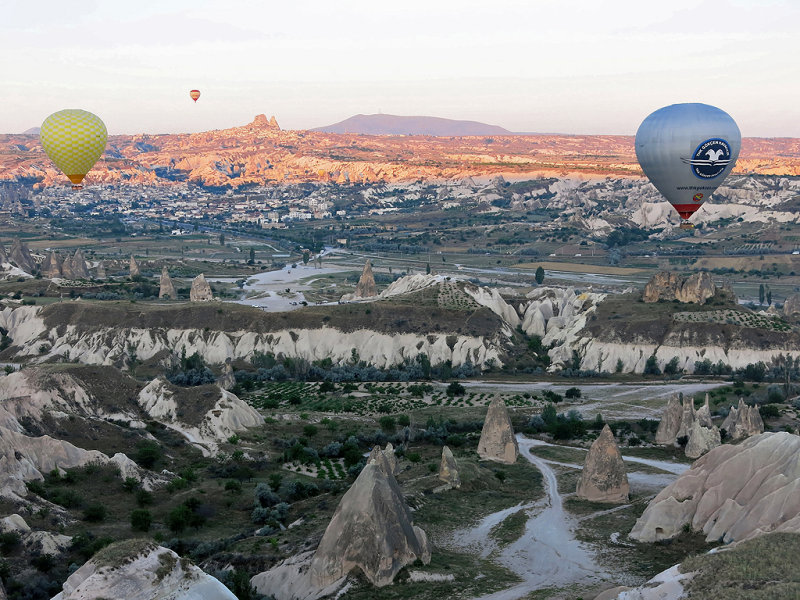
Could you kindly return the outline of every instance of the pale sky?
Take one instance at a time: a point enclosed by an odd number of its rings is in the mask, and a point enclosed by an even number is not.
[[[744,136],[800,136],[800,0],[445,0],[159,0],[0,0],[0,132],[16,133],[38,125],[51,113],[64,108],[84,108],[102,117],[111,133],[191,132],[246,124],[257,114],[275,115],[283,129],[302,129],[331,124],[358,113],[424,115],[484,121],[513,131],[632,135],[649,112],[675,102],[705,102],[722,108],[736,120]],[[195,105],[187,94],[193,87],[203,92]]]

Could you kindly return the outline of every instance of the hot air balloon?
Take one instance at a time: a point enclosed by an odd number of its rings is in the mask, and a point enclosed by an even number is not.
[[[81,181],[103,153],[107,140],[107,130],[102,120],[92,113],[78,109],[65,109],[52,114],[46,118],[41,127],[40,138],[44,150],[53,162],[71,180],[73,189],[82,189]]]
[[[741,148],[741,133],[734,120],[725,112],[715,107],[700,103],[683,103],[664,107],[650,114],[640,125],[635,138],[635,150],[638,161],[646,176],[676,210],[682,219],[681,228],[692,228],[688,219],[718,187],[733,169]]]
[[[195,89],[191,90],[190,90],[189,94],[191,98],[195,103],[201,94],[199,90]]]

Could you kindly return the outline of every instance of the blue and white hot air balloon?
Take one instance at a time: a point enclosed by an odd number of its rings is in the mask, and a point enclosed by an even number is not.
[[[677,211],[683,221],[680,227],[691,227],[687,220],[718,187],[732,171],[739,154],[741,145],[741,133],[734,120],[725,112],[715,107],[700,103],[683,103],[664,107],[650,114],[640,125],[635,138],[635,149],[638,161],[646,176]]]

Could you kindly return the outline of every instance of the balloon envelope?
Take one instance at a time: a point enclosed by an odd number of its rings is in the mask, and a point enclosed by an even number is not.
[[[103,153],[107,142],[107,130],[102,120],[92,113],[78,109],[65,109],[52,114],[43,122],[40,132],[40,140],[45,151],[53,162],[70,180],[74,186],[79,186],[85,176]]]
[[[200,96],[201,95],[199,90],[194,89],[190,91],[190,97],[196,102],[197,100]]]
[[[636,134],[635,149],[638,161],[646,176],[672,205],[683,219],[688,219],[717,188],[733,169],[741,148],[741,134],[734,120],[725,112],[715,107],[699,103],[687,103],[667,106],[652,113],[641,124]]]

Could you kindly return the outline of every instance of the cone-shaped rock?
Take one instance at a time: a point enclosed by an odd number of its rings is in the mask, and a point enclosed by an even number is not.
[[[43,277],[50,278],[59,278],[63,276],[62,265],[59,255],[52,250],[45,258],[41,266],[41,273]]]
[[[159,298],[176,299],[177,295],[172,281],[168,273],[166,266],[164,266],[161,273],[160,282]],[[230,389],[229,387],[224,389]]]
[[[96,271],[96,275],[98,279],[105,279],[107,276],[103,261],[100,261],[97,266]]]
[[[377,295],[376,286],[370,260],[367,259],[353,296],[355,298],[365,298],[372,297]]]
[[[743,399],[740,397],[738,407],[731,407],[728,415],[720,428],[725,429],[731,440],[737,440],[764,432],[764,424],[757,407],[751,407],[745,404]]]
[[[230,357],[228,358],[223,366],[222,373],[218,381],[218,385],[225,390],[231,390],[236,385],[236,381]]]
[[[377,464],[373,462],[366,465],[354,483],[342,498],[324,534],[310,565],[311,584],[316,588],[324,588],[342,578],[355,569],[360,569],[371,583],[380,587],[390,584],[401,569],[419,558],[426,564],[430,561],[430,547],[425,533],[418,527],[414,526],[401,490],[393,476],[387,473]]]
[[[489,406],[478,447],[479,458],[510,464],[515,463],[519,454],[518,446],[510,419],[504,402],[499,398],[495,397]]]
[[[719,430],[716,426],[706,427],[702,426],[699,420],[693,422],[688,434],[688,439],[684,454],[689,458],[696,459],[721,444],[721,435]]]
[[[72,274],[72,277],[76,279],[89,279],[90,276],[87,264],[81,250],[77,249],[70,262]]]
[[[696,417],[700,424],[704,427],[710,428],[714,426],[713,425],[709,403],[709,394],[706,392],[705,397],[704,405],[696,411]]]
[[[680,425],[676,437],[680,438],[684,436],[688,436],[693,424],[696,420],[696,411],[694,407],[694,399],[688,396],[682,397],[682,411]]]
[[[454,488],[459,488],[461,484],[457,464],[451,450],[447,446],[443,446],[441,461],[438,474],[438,478]]]
[[[0,582],[0,600],[6,600],[7,598],[2,582]]]
[[[21,241],[20,238],[15,238],[11,246],[8,257],[10,261],[23,270],[28,273],[32,273],[35,268],[35,263],[26,244]]]
[[[194,302],[213,301],[213,294],[210,286],[202,273],[193,279],[190,294],[190,301]]]
[[[138,264],[133,255],[131,255],[129,263],[129,274],[130,278],[132,278],[140,276],[140,268]]]
[[[2,243],[0,243],[0,266],[1,264],[9,262],[9,259],[5,249],[5,245]]]
[[[655,444],[666,445],[674,444],[681,424],[682,409],[678,396],[672,395],[669,400],[658,427],[655,438]]]
[[[398,470],[398,462],[394,452],[394,449],[391,443],[387,443],[386,448],[382,450],[378,445],[374,446],[370,453],[367,462],[375,461],[387,474],[396,475]]]
[[[623,460],[609,425],[605,425],[599,436],[592,445],[587,455],[579,482],[577,486],[576,495],[581,498],[594,502],[615,503],[626,503],[629,498],[629,485]]]

